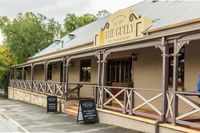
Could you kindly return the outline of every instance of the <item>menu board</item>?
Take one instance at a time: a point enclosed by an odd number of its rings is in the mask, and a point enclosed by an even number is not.
[[[96,105],[94,99],[86,99],[84,100],[80,100],[79,103],[79,107],[78,111],[77,122],[80,121],[84,121],[84,123],[94,123],[98,122],[98,118],[96,109]]]
[[[57,97],[55,96],[47,96],[47,113],[50,112],[57,112]]]

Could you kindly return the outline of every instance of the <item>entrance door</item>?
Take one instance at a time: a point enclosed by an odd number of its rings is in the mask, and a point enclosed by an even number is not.
[[[107,85],[109,86],[126,87],[132,87],[131,84],[132,84],[131,77],[131,73],[132,63],[131,59],[118,59],[116,60],[109,60],[108,63],[107,73],[108,71],[107,80]],[[118,93],[121,90],[116,89],[113,89],[112,92],[114,94]],[[123,100],[124,95],[122,94],[117,97],[118,99]]]
[[[107,85],[111,86],[126,87],[130,86],[131,80],[131,72],[132,64],[131,59],[119,59],[117,60],[109,60],[108,63],[107,73],[108,71],[107,80]]]

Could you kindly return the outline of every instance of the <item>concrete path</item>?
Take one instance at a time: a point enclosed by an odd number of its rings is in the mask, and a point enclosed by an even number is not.
[[[4,123],[0,121],[0,133],[5,132],[11,132],[11,130],[7,128],[7,127]]]
[[[0,100],[0,109],[6,109],[5,113],[20,124],[26,129],[31,132],[58,132],[79,133],[142,133],[140,132],[126,129],[110,125],[100,124],[77,124],[76,122],[76,118],[69,116],[65,114],[47,114],[45,108],[40,107],[16,101],[8,100]]]

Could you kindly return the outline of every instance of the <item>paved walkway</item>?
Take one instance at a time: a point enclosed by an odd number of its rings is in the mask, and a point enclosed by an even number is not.
[[[80,133],[142,133],[140,132],[126,129],[110,125],[100,124],[77,124],[76,122],[76,118],[69,116],[65,114],[47,114],[45,108],[40,107],[16,101],[8,100],[0,100],[0,109],[2,108],[7,110],[5,113],[20,124],[26,129],[31,132],[59,132]]]
[[[5,132],[11,132],[11,130],[7,128],[5,124],[4,123],[0,121],[0,133]]]

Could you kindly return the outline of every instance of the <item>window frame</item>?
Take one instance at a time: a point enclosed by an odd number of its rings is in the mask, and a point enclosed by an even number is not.
[[[47,80],[52,80],[52,75],[53,65],[51,64],[49,64],[47,71]]]
[[[86,60],[81,60],[80,63],[80,80],[79,78],[80,82],[91,82],[91,59],[84,59]],[[85,72],[87,73],[83,73],[83,68],[85,68]],[[84,74],[86,75],[83,75]]]

